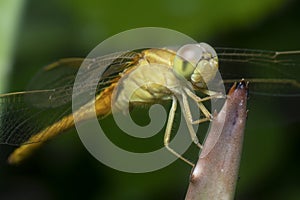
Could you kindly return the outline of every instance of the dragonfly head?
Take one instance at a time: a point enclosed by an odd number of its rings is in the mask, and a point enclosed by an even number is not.
[[[201,43],[197,44],[188,44],[183,46],[178,50],[174,60],[174,70],[176,74],[183,77],[192,82],[192,84],[197,86],[201,88],[201,87],[205,87],[206,83],[214,78],[218,70],[218,58],[216,53],[214,49],[209,45],[205,43]]]

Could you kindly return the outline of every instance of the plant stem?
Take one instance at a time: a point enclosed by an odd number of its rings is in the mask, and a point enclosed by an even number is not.
[[[186,200],[225,200],[234,199],[235,190],[237,181],[240,162],[244,134],[244,130],[247,114],[246,106],[247,102],[247,84],[243,81],[234,85],[229,92],[227,99],[221,111],[217,114],[215,113],[211,128],[208,134],[198,161],[192,172],[189,186],[186,197]]]

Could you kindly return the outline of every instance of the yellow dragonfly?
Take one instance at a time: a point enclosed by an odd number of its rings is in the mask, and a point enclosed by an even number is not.
[[[212,98],[221,98],[225,96],[215,91],[211,91],[206,88],[206,83],[213,80],[218,69],[221,73],[225,84],[238,81],[242,78],[249,82],[255,93],[271,95],[300,96],[300,74],[299,63],[300,51],[273,51],[227,48],[213,48],[205,43],[184,45],[177,52],[167,48],[150,48],[112,54],[92,59],[76,58],[68,58],[62,59],[45,67],[30,83],[27,91],[0,94],[0,143],[18,146],[9,157],[8,162],[14,164],[19,163],[46,141],[75,126],[72,110],[72,99],[74,83],[78,70],[84,61],[88,67],[86,76],[95,73],[95,69],[106,67],[100,79],[93,81],[97,88],[96,94],[90,94],[86,102],[93,101],[97,116],[103,118],[111,113],[112,92],[116,89],[121,104],[116,106],[122,107],[122,102],[129,101],[132,105],[149,104],[165,101],[172,101],[172,105],[170,110],[165,132],[164,143],[165,147],[177,156],[189,164],[194,165],[169,147],[169,143],[174,116],[179,101],[184,113],[192,141],[202,148],[192,127],[193,124],[212,120],[210,112],[202,103]],[[204,117],[196,120],[192,119],[188,99],[195,101]],[[130,98],[126,96],[130,83],[135,82],[144,85],[145,80],[152,82],[135,92]],[[90,118],[84,104],[76,112],[84,120]],[[141,70],[129,80],[125,78],[142,66],[146,66],[146,70]],[[77,90],[79,96],[89,85],[80,85]],[[200,91],[208,96],[202,98],[196,95],[192,91]],[[151,69],[150,73],[146,73],[147,69]],[[183,80],[187,81],[187,84],[183,84]]]

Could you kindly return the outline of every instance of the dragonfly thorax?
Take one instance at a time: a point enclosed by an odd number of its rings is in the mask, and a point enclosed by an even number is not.
[[[199,87],[204,86],[208,82],[214,78],[218,70],[218,58],[216,53],[214,49],[209,45],[205,43],[201,43],[197,44],[189,44],[182,46],[177,52],[174,61],[173,67],[176,74],[183,77]]]

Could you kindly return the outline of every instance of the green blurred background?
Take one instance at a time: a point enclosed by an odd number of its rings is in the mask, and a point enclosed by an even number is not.
[[[188,0],[184,1],[167,0],[137,1],[105,1],[91,0],[87,1],[59,0],[46,1],[32,0],[23,1],[5,0],[0,3],[0,63],[0,82],[2,92],[22,90],[40,68],[60,58],[69,57],[84,57],[99,43],[108,37],[128,29],[147,26],[154,26],[174,29],[190,36],[199,41],[204,41],[214,46],[280,50],[289,50],[300,49],[300,6],[299,1],[269,0],[257,0],[241,1],[237,0],[219,1]],[[0,172],[0,199],[144,199],[183,199],[188,185],[191,168],[180,160],[165,168],[154,172],[142,174],[129,174],[106,167],[93,158],[85,149],[74,131],[69,131],[48,143],[22,165],[10,166],[1,161]],[[300,142],[299,127],[299,98],[249,96],[249,113],[245,136],[244,148],[237,190],[236,199],[242,200],[255,199],[300,199],[300,175],[299,146]],[[8,152],[1,150],[2,161]],[[6,145],[1,145],[2,149],[8,149]],[[156,142],[162,142],[160,137]]]

